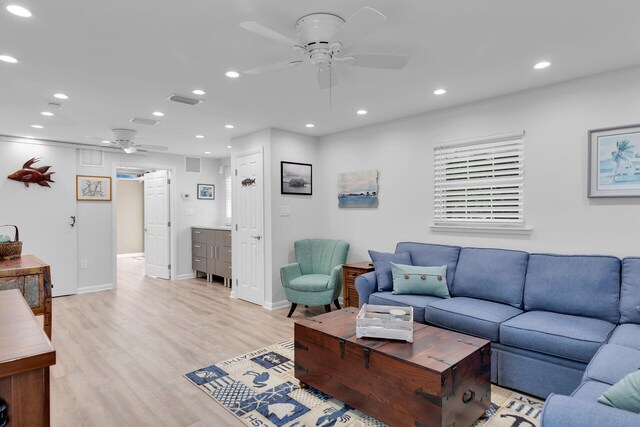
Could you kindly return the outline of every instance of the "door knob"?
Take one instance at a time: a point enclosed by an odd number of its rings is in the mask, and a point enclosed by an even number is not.
[[[254,236],[250,236],[253,238],[259,240],[261,239],[261,235],[258,235]]]

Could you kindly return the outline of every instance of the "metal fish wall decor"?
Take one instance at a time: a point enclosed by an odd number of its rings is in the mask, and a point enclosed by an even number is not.
[[[24,183],[26,187],[29,187],[29,183],[34,183],[46,187],[50,187],[49,182],[55,182],[51,179],[51,175],[56,172],[47,172],[52,166],[44,166],[37,168],[31,167],[41,159],[39,158],[32,158],[25,163],[21,169],[8,176],[9,179]]]

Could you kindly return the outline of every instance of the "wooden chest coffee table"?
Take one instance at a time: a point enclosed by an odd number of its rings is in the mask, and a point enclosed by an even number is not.
[[[312,386],[375,418],[392,426],[441,427],[468,427],[484,414],[491,402],[490,380],[491,364],[491,350],[489,341],[421,324],[414,323],[414,343],[376,339],[356,339],[355,334],[355,320],[358,310],[354,308],[347,308],[308,319],[297,321],[294,329],[295,351],[295,376],[303,386]]]

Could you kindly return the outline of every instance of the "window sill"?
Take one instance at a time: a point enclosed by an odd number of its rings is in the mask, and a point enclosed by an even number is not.
[[[530,227],[510,227],[488,226],[479,226],[457,225],[441,225],[431,224],[430,229],[435,232],[465,233],[488,234],[526,235],[531,235],[534,230]]]

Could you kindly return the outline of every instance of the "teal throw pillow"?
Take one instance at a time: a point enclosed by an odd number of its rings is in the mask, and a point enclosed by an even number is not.
[[[598,402],[610,406],[635,413],[640,413],[640,370],[638,370],[629,374],[612,386],[598,398]]]
[[[447,265],[431,267],[417,266],[398,264],[390,262],[390,264],[393,280],[393,294],[410,294],[427,295],[442,298],[450,298],[447,284],[446,275]]]

